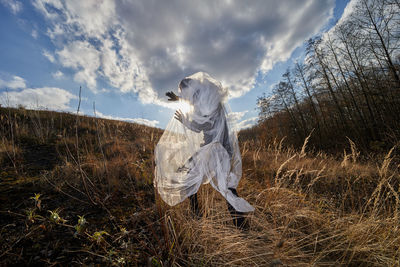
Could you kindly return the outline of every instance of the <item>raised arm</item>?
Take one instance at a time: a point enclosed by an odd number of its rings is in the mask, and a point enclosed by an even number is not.
[[[212,129],[213,125],[211,122],[206,122],[201,124],[194,121],[189,121],[182,112],[181,110],[177,110],[174,115],[174,118],[181,122],[183,124],[188,128],[193,131],[198,133],[202,131],[207,131]]]
[[[174,92],[170,91],[171,92],[167,92],[166,95],[168,97],[169,97],[168,101],[178,101],[179,99],[179,97],[177,95],[176,96]]]

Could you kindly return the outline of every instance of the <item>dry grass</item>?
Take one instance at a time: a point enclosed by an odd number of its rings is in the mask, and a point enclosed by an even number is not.
[[[154,191],[152,183],[154,166],[153,151],[162,131],[133,124],[81,117],[77,126],[75,116],[67,114],[4,109],[1,118],[2,143],[0,147],[2,212],[5,216],[0,219],[1,232],[5,241],[1,245],[1,264],[95,264],[118,265],[186,266],[399,266],[400,256],[399,201],[399,164],[393,160],[394,148],[384,156],[362,162],[355,144],[349,141],[350,149],[340,157],[333,157],[321,152],[307,152],[307,140],[300,151],[283,147],[284,139],[268,143],[259,140],[245,140],[240,143],[243,162],[243,177],[237,191],[256,208],[255,212],[247,216],[251,228],[247,231],[235,229],[223,198],[207,184],[200,188],[199,199],[204,215],[200,220],[193,217],[187,201],[174,207],[167,206]],[[84,215],[88,223],[82,230],[75,231],[78,216]],[[66,220],[55,223],[49,219],[49,211],[56,211]],[[33,207],[32,197],[34,193],[42,193],[41,208]],[[57,156],[52,158],[44,156],[55,150]],[[25,216],[25,210],[30,211],[30,217]],[[41,254],[44,249],[53,254]]]
[[[256,211],[249,215],[250,231],[242,231],[234,228],[223,199],[208,186],[201,189],[200,198],[207,216],[199,220],[192,219],[186,203],[178,207],[165,207],[165,216],[170,218],[171,239],[175,240],[173,248],[177,265],[232,266],[311,266],[398,266],[400,259],[400,234],[398,213],[400,208],[399,195],[399,169],[392,163],[391,150],[381,162],[361,163],[357,161],[358,153],[353,142],[351,146],[352,154],[339,161],[322,153],[315,155],[306,155],[305,145],[300,152],[282,148],[281,142],[262,146],[253,140],[241,144],[242,149],[244,173],[238,192],[255,206]]]

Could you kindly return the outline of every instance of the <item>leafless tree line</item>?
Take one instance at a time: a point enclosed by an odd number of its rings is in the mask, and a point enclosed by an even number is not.
[[[333,30],[309,40],[307,46],[307,52],[304,62],[298,62],[286,71],[280,82],[273,86],[272,97],[264,95],[258,98],[260,126],[265,137],[286,137],[294,145],[299,145],[313,131],[311,142],[316,148],[333,149],[342,148],[348,137],[365,149],[381,149],[398,143],[400,139],[400,6],[400,0],[359,0],[354,7],[353,11],[345,21],[340,21]]]

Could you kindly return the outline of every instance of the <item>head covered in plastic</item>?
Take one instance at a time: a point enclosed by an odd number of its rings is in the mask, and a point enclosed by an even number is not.
[[[247,212],[255,209],[245,200],[234,195],[229,188],[236,188],[242,175],[241,157],[235,130],[227,119],[229,113],[226,102],[227,90],[216,80],[204,72],[198,72],[182,80],[179,85],[180,101],[187,102],[194,108],[182,115],[182,119],[179,121],[173,117],[168,124],[155,149],[155,160],[156,164],[155,175],[155,184],[162,199],[171,206],[176,205],[197,192],[201,184],[210,183],[212,187],[222,194],[226,199],[237,211]]]
[[[221,83],[213,78],[208,74],[203,72],[199,72],[187,77],[180,82],[179,87],[180,94],[182,99],[188,101],[194,107],[194,111],[197,115],[204,116],[209,116],[216,111],[219,107],[221,103],[225,102],[227,95],[227,90],[222,87]]]

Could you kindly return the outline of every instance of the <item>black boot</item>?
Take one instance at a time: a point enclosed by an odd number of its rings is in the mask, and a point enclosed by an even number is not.
[[[202,217],[202,215],[200,211],[198,202],[197,193],[195,193],[189,197],[190,201],[190,206],[191,210],[196,217],[198,218]]]
[[[244,217],[245,213],[241,212],[235,210],[233,206],[227,201],[227,203],[228,209],[232,217],[233,223],[238,229],[244,230],[248,230],[249,228],[249,226],[247,222]],[[239,197],[237,192],[236,189],[232,188],[228,188],[235,196]]]

